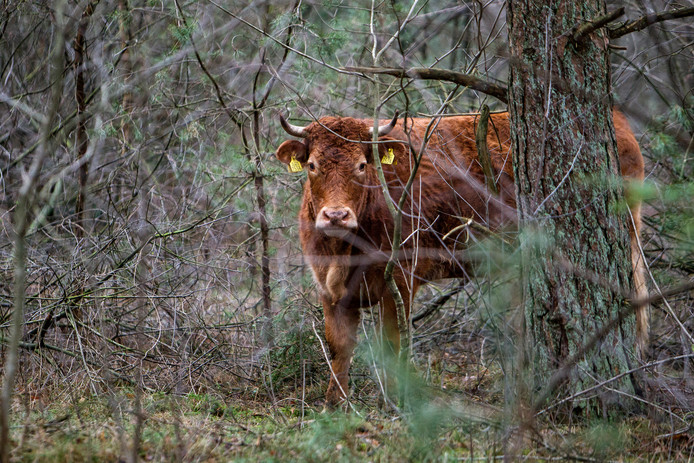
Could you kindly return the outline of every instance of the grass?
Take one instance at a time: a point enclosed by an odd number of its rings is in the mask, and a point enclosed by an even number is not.
[[[546,461],[550,459],[592,461],[686,461],[692,458],[692,431],[674,432],[672,423],[636,416],[619,423],[596,420],[590,422],[559,425],[540,419],[517,440],[514,426],[505,426],[500,394],[488,392],[498,390],[503,380],[503,373],[491,364],[485,370],[461,357],[443,355],[429,362],[429,385],[421,369],[412,387],[412,398],[405,412],[384,409],[379,403],[376,386],[362,370],[367,370],[363,360],[356,359],[353,384],[354,408],[349,411],[326,412],[321,405],[322,383],[305,390],[306,403],[298,399],[298,391],[290,383],[275,392],[278,399],[275,404],[260,392],[251,390],[232,395],[220,392],[190,393],[183,396],[150,391],[139,396],[129,387],[118,387],[78,398],[65,390],[42,391],[41,395],[17,394],[12,417],[13,460],[37,462],[78,462],[129,461],[136,431],[138,400],[142,409],[139,460],[160,462],[273,461],[341,462],[362,461],[495,461],[511,454],[511,460]]]
[[[457,459],[469,456],[473,441],[478,452],[493,452],[491,439],[484,439],[484,426],[457,426],[451,420],[441,421],[443,415],[440,409],[430,406],[416,413],[409,419],[361,408],[358,413],[327,412],[311,407],[303,411],[295,405],[271,408],[264,403],[222,401],[195,395],[176,398],[151,395],[143,397],[144,419],[139,456],[144,461],[408,461],[437,460],[445,456]],[[103,398],[91,397],[79,405],[79,413],[69,404],[55,405],[42,412],[31,411],[28,416],[16,416],[13,432],[15,445],[14,458],[19,461],[54,462],[127,461],[134,430],[134,417],[115,417]],[[58,423],[53,420],[54,415],[67,417]]]
[[[406,459],[406,451],[411,445],[404,446],[408,432],[399,420],[378,416],[359,417],[356,413],[323,413],[312,407],[302,410],[294,404],[273,408],[264,403],[246,400],[226,401],[205,395],[192,394],[182,397],[175,397],[153,394],[142,397],[144,421],[139,454],[143,461],[282,461],[295,460],[318,461],[350,461],[358,457],[368,457]],[[103,397],[89,397],[76,405],[55,403],[43,410],[30,409],[27,413],[15,414],[13,423],[14,457],[20,461],[112,461],[125,460],[130,451],[136,418],[125,412],[121,417]]]

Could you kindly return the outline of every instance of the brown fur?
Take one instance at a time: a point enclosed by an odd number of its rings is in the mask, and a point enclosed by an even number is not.
[[[325,315],[326,336],[332,357],[332,373],[327,395],[330,405],[338,402],[347,394],[349,366],[355,343],[361,308],[381,303],[383,329],[395,352],[399,351],[399,336],[395,304],[385,285],[383,276],[385,265],[390,255],[393,224],[373,166],[372,147],[370,134],[371,121],[346,118],[325,117],[307,127],[304,141],[288,140],[281,144],[276,153],[277,158],[288,164],[294,156],[308,172],[299,218],[301,245],[318,284]],[[459,228],[467,218],[492,230],[515,227],[517,219],[510,142],[508,113],[491,115],[487,139],[500,195],[492,195],[485,186],[484,175],[478,160],[475,140],[476,116],[459,116],[440,119],[429,141],[409,197],[404,206],[402,256],[394,276],[409,312],[410,300],[421,284],[434,279],[466,276],[468,268],[456,258],[470,236],[479,233],[475,227]],[[429,119],[408,119],[406,132],[401,119],[388,136],[380,138],[379,157],[392,148],[397,162],[383,167],[390,194],[397,203],[413,165],[413,155],[420,150]],[[614,118],[622,175],[634,181],[643,180],[643,160],[637,143],[624,116],[615,110]],[[637,244],[641,209],[636,203],[631,209],[636,229],[632,231],[632,254],[637,295],[645,295],[644,265]],[[642,343],[648,330],[645,307],[637,312],[639,338]]]

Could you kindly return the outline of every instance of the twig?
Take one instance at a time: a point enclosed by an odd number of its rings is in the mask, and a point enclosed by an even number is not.
[[[19,110],[23,112],[31,118],[35,120],[40,124],[44,124],[46,119],[44,115],[35,110],[28,105],[24,103],[20,100],[13,98],[3,92],[0,92],[0,102],[6,104],[12,108],[10,109],[15,109]]]
[[[272,35],[249,22],[220,5],[213,0],[209,0],[209,2],[222,11],[267,38],[274,42],[280,46],[287,49],[300,56],[330,69],[339,73],[345,73],[349,74],[350,72],[335,67],[325,62],[303,52],[284,43]]]
[[[61,353],[73,358],[78,359],[79,357],[77,353],[57,346],[45,343],[40,346],[35,343],[31,343],[20,341],[19,343],[19,347],[26,350],[35,351],[40,348],[51,350]],[[131,378],[121,375],[111,368],[107,368],[107,371],[116,378],[128,384],[133,385],[134,383]],[[86,362],[98,369],[104,367],[104,366],[86,358]],[[7,340],[3,338],[0,338],[0,344],[6,344]]]
[[[446,292],[439,295],[436,299],[415,315],[411,317],[413,325],[417,322],[427,317],[434,312],[441,308],[450,298],[458,293],[463,289],[465,285],[465,279],[459,279],[457,285],[452,289]]]
[[[377,62],[385,51],[391,46],[394,41],[398,39],[404,28],[412,21],[414,11],[417,4],[419,0],[414,0],[406,17],[398,29],[396,33],[392,35],[386,44],[382,47],[380,51],[376,52],[377,41],[378,40],[374,40],[374,47],[372,57],[373,55],[374,62]],[[374,10],[372,7],[372,17],[371,24],[372,34],[375,38],[375,34],[373,31],[373,14]],[[416,17],[418,12],[421,11],[422,7],[420,7],[420,10],[414,14],[414,17]]]
[[[193,51],[197,61],[201,69],[213,85],[217,99],[220,105],[230,119],[239,126],[241,123],[238,114],[234,114],[229,108],[224,100],[221,90],[216,80],[207,69],[196,47],[193,36],[191,34],[190,40]],[[183,21],[184,26],[188,28],[186,17],[178,1],[179,0],[175,0],[175,4]]]

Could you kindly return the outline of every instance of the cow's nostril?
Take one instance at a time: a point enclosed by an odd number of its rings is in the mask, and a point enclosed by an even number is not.
[[[345,219],[348,215],[348,211],[343,209],[339,209],[335,210],[327,210],[324,212],[327,218],[331,221],[340,221]]]
[[[357,228],[356,216],[349,207],[323,207],[319,213],[315,224],[317,229],[332,233],[339,230],[348,230]]]

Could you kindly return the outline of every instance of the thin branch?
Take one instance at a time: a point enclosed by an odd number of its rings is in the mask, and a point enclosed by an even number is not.
[[[230,119],[239,126],[241,123],[239,117],[230,110],[226,104],[223,97],[222,92],[215,78],[211,74],[205,65],[197,49],[192,34],[190,40],[193,51],[197,61],[201,69],[213,85],[217,99],[220,105]],[[175,4],[178,10],[185,27],[188,27],[186,17],[178,1],[179,0],[175,0]]]
[[[620,26],[614,29],[608,29],[608,35],[610,39],[616,39],[630,33],[642,30],[656,23],[672,19],[694,16],[694,7],[690,7],[645,15],[633,21],[627,21]]]
[[[337,68],[325,62],[303,52],[284,43],[272,35],[237,15],[212,0],[209,0],[210,3],[228,15],[246,25],[260,34],[275,42],[277,44],[311,61],[326,67],[339,73],[351,74],[351,72]]]
[[[343,71],[367,74],[384,74],[402,78],[408,77],[414,79],[447,81],[476,90],[496,98],[504,103],[508,103],[507,94],[507,89],[505,86],[493,83],[471,75],[445,69],[419,68],[411,68],[407,69],[401,68],[361,67],[345,67]]]
[[[27,115],[41,124],[45,124],[45,116],[32,108],[28,105],[24,103],[20,100],[13,98],[0,91],[0,102],[4,103],[11,107],[11,109],[15,109],[19,110],[23,112]]]
[[[374,63],[377,63],[380,58],[385,51],[391,46],[394,41],[399,39],[399,36],[404,28],[412,21],[414,11],[417,4],[419,0],[414,0],[412,5],[405,19],[400,26],[397,31],[388,41],[382,48],[381,50],[376,53],[376,47],[377,43],[374,40]],[[374,9],[372,7],[372,19],[371,23],[372,29],[372,35],[373,33],[373,13]],[[414,14],[414,17],[416,17],[418,12]],[[421,6],[420,9],[421,12]]]
[[[446,292],[441,294],[432,302],[428,304],[417,314],[411,317],[413,324],[429,316],[440,309],[443,305],[462,290],[465,285],[465,279],[460,279],[454,288]]]
[[[623,372],[606,380],[600,382],[591,387],[575,393],[550,405],[544,409],[537,412],[536,416],[543,414],[554,408],[555,408],[562,404],[576,399],[589,393],[599,389],[628,375],[669,362],[673,362],[679,360],[684,360],[694,358],[694,354],[686,354],[674,357],[671,357],[647,363]]]

